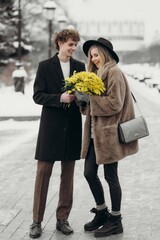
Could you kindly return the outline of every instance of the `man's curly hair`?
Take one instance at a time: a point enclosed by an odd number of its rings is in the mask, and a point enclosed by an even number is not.
[[[70,37],[73,41],[78,42],[80,41],[80,36],[78,32],[78,31],[71,29],[65,29],[61,31],[54,34],[54,41],[56,49],[59,50],[59,46],[58,43],[59,41],[65,43],[63,42],[67,42]]]

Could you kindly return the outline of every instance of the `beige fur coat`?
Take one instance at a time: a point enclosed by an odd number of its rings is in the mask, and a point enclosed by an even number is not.
[[[106,88],[106,93],[102,96],[90,96],[90,102],[85,109],[81,109],[82,113],[86,115],[86,118],[84,126],[83,141],[82,146],[81,157],[86,158],[89,146],[90,141],[91,131],[90,124],[92,119],[93,136],[96,156],[96,160],[97,164],[106,164],[115,162],[122,159],[127,156],[134,154],[138,152],[138,141],[126,144],[120,144],[118,139],[118,135],[117,128],[118,123],[124,122],[131,119],[135,116],[134,112],[134,108],[132,98],[126,77],[117,65],[115,61],[106,65],[101,77],[105,84]]]

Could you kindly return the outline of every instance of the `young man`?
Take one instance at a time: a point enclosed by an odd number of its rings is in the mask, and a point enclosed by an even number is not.
[[[33,98],[36,104],[43,105],[36,150],[35,159],[37,159],[37,172],[35,184],[33,212],[33,222],[30,228],[30,232],[29,234],[31,238],[37,238],[41,236],[42,232],[41,223],[43,219],[46,203],[48,189],[50,177],[52,173],[52,169],[55,161],[61,161],[61,173],[59,193],[59,200],[56,212],[56,216],[57,220],[56,227],[61,232],[66,235],[73,233],[68,221],[68,218],[71,210],[73,199],[73,180],[75,161],[76,160],[80,159],[82,124],[81,115],[78,107],[75,102],[75,96],[62,91],[65,78],[72,75],[74,71],[78,72],[85,71],[85,64],[72,58],[72,55],[75,51],[80,38],[79,34],[76,30],[66,29],[54,35],[55,37],[55,44],[58,51],[53,57],[44,61],[40,62],[36,76],[34,86],[34,93]],[[70,104],[66,107],[64,106]]]

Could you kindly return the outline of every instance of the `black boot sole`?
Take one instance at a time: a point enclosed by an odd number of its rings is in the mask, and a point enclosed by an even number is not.
[[[92,232],[90,231],[95,231],[96,230],[102,226],[103,226],[104,223],[100,224],[94,227],[85,227],[84,225],[84,230],[87,231]]]
[[[111,236],[112,235],[120,234],[123,233],[123,228],[117,228],[119,229],[114,229],[110,231],[106,232],[96,232],[94,233],[94,237],[98,238]]]
[[[83,229],[87,232],[91,232],[97,230],[98,228],[102,226],[103,225],[97,227],[91,228],[85,228]]]

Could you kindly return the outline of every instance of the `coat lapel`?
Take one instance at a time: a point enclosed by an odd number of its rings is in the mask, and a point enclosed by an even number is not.
[[[57,54],[56,54],[51,58],[52,62],[52,67],[51,65],[52,70],[51,70],[53,74],[54,77],[55,75],[54,80],[54,81],[58,87],[59,88],[61,89],[64,84],[64,78],[62,70],[60,64],[59,60],[57,56]]]
[[[71,58],[70,61],[70,76],[72,76],[74,71],[75,71],[76,68],[75,65],[76,64],[73,58]]]
[[[54,64],[54,70],[57,74],[62,82],[63,79],[64,80],[63,72],[62,71],[59,60],[57,56],[57,55],[58,54],[54,55],[52,59],[52,63]]]
[[[57,74],[61,80],[64,80],[63,72],[62,71],[59,60],[57,56],[57,54],[55,54],[52,58],[52,62],[54,65],[54,72],[55,70]],[[76,68],[75,66],[76,64],[73,58],[71,56],[70,63],[70,76],[73,75],[73,71],[74,72]]]
[[[62,86],[64,83],[64,78],[60,63],[58,57],[56,53],[51,59],[52,61],[52,72],[56,73],[58,77],[54,79],[59,87],[63,87]],[[72,76],[74,71],[75,71],[76,67],[76,63],[72,57],[70,59],[70,72],[69,76]]]

